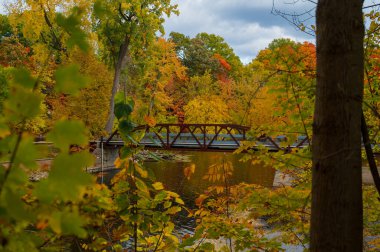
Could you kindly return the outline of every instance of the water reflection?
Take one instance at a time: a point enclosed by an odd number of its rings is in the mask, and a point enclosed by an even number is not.
[[[165,185],[165,189],[177,192],[184,199],[187,204],[191,205],[194,200],[199,194],[204,192],[212,183],[202,178],[207,172],[209,167],[214,164],[220,164],[224,162],[231,162],[234,168],[233,174],[229,181],[229,185],[235,185],[244,182],[250,184],[256,184],[269,187],[273,185],[275,175],[275,171],[273,168],[264,166],[261,164],[253,164],[250,162],[241,162],[242,154],[237,154],[218,152],[206,152],[188,151],[178,152],[178,151],[174,153],[176,154],[188,156],[187,161],[174,161],[164,160],[156,162],[145,162],[145,166],[153,170],[157,181],[161,182]],[[189,180],[184,173],[184,168],[194,165],[196,167]],[[107,172],[104,178],[104,183],[109,184],[112,177],[118,170]]]
[[[164,184],[166,190],[177,192],[185,202],[186,206],[191,209],[195,209],[195,199],[211,185],[216,185],[202,178],[208,172],[208,168],[214,164],[221,164],[224,162],[231,162],[234,168],[233,174],[229,180],[229,185],[235,185],[244,182],[250,184],[258,184],[263,186],[272,187],[275,175],[275,170],[270,167],[266,167],[261,164],[253,164],[250,162],[241,162],[242,154],[237,154],[218,152],[196,152],[185,151],[174,153],[177,154],[188,156],[187,161],[172,161],[164,160],[156,162],[145,162],[145,166],[153,171],[157,180]],[[187,217],[187,211],[182,211],[177,217],[175,221],[177,225],[176,232],[180,237],[186,234],[191,234],[195,226],[195,219]],[[189,179],[185,176],[184,169],[193,165],[195,167],[194,172]],[[108,172],[104,179],[105,184],[110,184],[110,180],[118,170]]]
[[[157,181],[160,181],[164,183],[167,189],[178,193],[190,205],[198,195],[206,190],[211,183],[201,178],[207,173],[209,166],[218,163],[231,162],[234,168],[233,174],[229,182],[231,186],[243,182],[253,184],[257,184],[265,186],[272,186],[275,174],[275,169],[258,164],[253,164],[250,162],[240,162],[242,155],[240,154],[225,153],[221,152],[194,152],[184,151],[176,154],[180,154],[189,156],[189,162],[169,161],[165,160],[157,162],[146,162],[145,165],[153,170],[156,176]],[[184,171],[185,168],[190,166],[195,165],[195,171],[189,179],[185,176]]]

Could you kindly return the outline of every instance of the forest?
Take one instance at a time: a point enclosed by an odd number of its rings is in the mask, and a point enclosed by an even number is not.
[[[316,176],[320,162],[324,174],[332,174],[323,170],[323,161],[337,158],[335,149],[320,150],[326,141],[319,135],[325,131],[317,126],[323,105],[336,114],[341,96],[328,96],[332,103],[320,103],[325,90],[319,91],[319,78],[328,78],[321,71],[323,63],[331,67],[329,61],[319,61],[327,48],[308,42],[297,42],[287,38],[274,39],[247,64],[243,64],[230,45],[220,35],[203,32],[193,37],[177,32],[165,33],[163,26],[166,16],[181,15],[171,0],[14,0],[6,2],[7,12],[0,16],[0,251],[289,251],[289,245],[301,251],[360,251],[380,251],[380,196],[373,179],[367,183],[359,182],[359,204],[348,194],[349,201],[334,200],[325,208],[333,213],[330,218],[340,220],[340,213],[354,205],[359,206],[358,222],[348,216],[345,223],[359,223],[356,229],[361,234],[356,240],[347,235],[321,234],[317,213],[325,196],[312,193],[323,178]],[[209,166],[202,179],[211,185],[191,202],[186,201],[179,193],[168,189],[163,181],[158,181],[152,168],[145,166],[144,155],[160,160],[154,153],[136,145],[145,135],[135,130],[137,126],[146,125],[153,127],[159,123],[231,124],[249,126],[248,139],[234,152],[244,163],[269,167],[284,177],[291,178],[290,182],[276,187],[245,183],[233,184],[230,177],[240,168],[223,159]],[[343,143],[360,142],[360,126],[366,125],[373,153],[380,153],[380,12],[375,9],[362,13],[360,4],[360,18],[364,15],[365,29],[362,40],[362,75],[358,75],[363,89],[361,98],[341,98],[359,103],[358,137],[341,137]],[[124,143],[114,164],[118,171],[107,184],[99,183],[99,177],[86,171],[94,165],[96,160],[89,142],[109,137],[116,129]],[[279,143],[282,150],[275,152],[256,146],[256,140],[261,137],[286,135],[286,139]],[[367,156],[364,148],[358,147],[359,173],[378,160]],[[177,227],[179,218],[192,219],[194,226],[191,233],[180,234]],[[325,187],[338,197],[351,183],[329,185],[326,181]],[[351,240],[356,245],[351,248],[330,241],[328,235]],[[301,135],[310,140],[304,148],[289,148]],[[198,166],[191,164],[180,171],[189,180],[196,171]],[[46,150],[36,143],[38,138],[52,144]],[[321,6],[316,26],[310,27],[315,33],[324,13]],[[330,224],[345,233],[346,225],[339,222]],[[42,166],[37,160],[48,157],[52,161]],[[336,92],[348,92],[340,81]],[[342,112],[329,117],[352,117]],[[329,122],[331,128],[347,124]],[[353,57],[346,56],[341,60],[348,63]],[[337,58],[342,52],[328,51]],[[326,244],[320,244],[317,238],[326,239]],[[49,175],[35,179],[41,172]],[[348,134],[356,135],[351,130],[343,130]],[[350,71],[342,67],[348,77]],[[339,135],[339,128],[331,134]],[[347,178],[353,175],[347,171]]]

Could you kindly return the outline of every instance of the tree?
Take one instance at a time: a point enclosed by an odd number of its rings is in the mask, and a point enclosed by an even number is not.
[[[217,123],[229,123],[230,119],[228,108],[224,100],[219,97],[215,95],[209,96],[211,95],[205,95],[201,96],[197,96],[192,100],[185,106],[184,105],[185,121],[188,123],[210,123],[208,122]]]
[[[137,113],[136,123],[145,116],[154,117],[156,121],[161,122],[173,121],[176,112],[174,108],[172,92],[170,92],[174,83],[185,79],[185,69],[176,55],[175,48],[173,43],[162,38],[159,38],[146,49],[146,56],[134,61],[135,65],[140,66],[141,71],[137,71],[136,76],[133,76],[132,82],[130,86],[135,86],[133,91],[128,89],[127,90],[128,95],[138,96],[136,100],[138,100],[136,105],[138,114]],[[141,90],[139,93],[139,86]]]
[[[170,35],[170,40],[176,44],[176,49],[178,57],[180,58],[184,66],[188,67],[188,74],[190,77],[203,75],[207,72],[213,74],[214,79],[217,79],[218,75],[225,70],[223,64],[225,61],[230,71],[230,60],[233,64],[233,70],[236,71],[241,64],[240,60],[234,53],[227,43],[225,43],[223,38],[214,34],[200,33],[194,38],[190,38],[180,33],[172,32]]]
[[[6,76],[5,70],[0,66],[0,114],[1,114],[3,110],[3,106],[4,100],[8,97],[9,89]]]
[[[25,47],[20,43],[16,37],[11,37],[9,38],[3,38],[0,42],[0,65],[4,66],[5,67],[10,66],[15,67],[19,67],[31,65],[31,57],[29,57],[30,48],[29,47]]]
[[[171,13],[177,13],[176,9],[177,5],[172,5],[170,0],[140,0],[136,1],[126,0],[120,0],[118,1],[96,1],[94,7],[96,29],[103,47],[103,54],[114,68],[113,86],[109,106],[109,113],[107,122],[105,128],[107,132],[111,132],[113,127],[114,117],[114,97],[119,88],[120,79],[123,70],[126,66],[131,49],[136,49],[141,53],[141,49],[145,48],[156,39],[156,32],[164,32],[162,25],[164,21],[163,14],[170,16]]]
[[[190,40],[190,44],[189,45],[185,52],[185,58],[183,59],[183,63],[188,69],[188,75],[191,76],[200,75],[204,75],[207,71],[211,71],[213,74],[218,73],[221,69],[218,59],[214,57],[214,55],[206,46],[204,42],[201,39],[195,38]]]
[[[214,34],[210,34],[206,33],[203,32],[196,35],[196,38],[202,40],[204,43],[207,49],[213,53],[213,55],[219,55],[225,59],[231,67],[231,72],[236,75],[241,70],[242,66],[242,64],[239,57],[235,54],[233,50],[225,41],[223,37]]]
[[[9,37],[13,34],[12,30],[12,26],[9,23],[8,17],[5,15],[0,14],[0,40],[1,40],[5,37]]]
[[[87,86],[82,89],[75,95],[70,95],[54,92],[49,95],[49,104],[51,108],[50,115],[52,120],[55,121],[59,120],[64,117],[70,119],[81,120],[89,131],[91,138],[95,139],[104,134],[104,125],[108,115],[108,111],[104,109],[108,106],[108,100],[112,82],[112,73],[105,64],[98,60],[96,56],[91,53],[84,53],[78,50],[75,50],[70,57],[69,63],[80,66],[79,69],[80,73],[89,78],[89,82]]]
[[[277,38],[279,39],[274,39],[268,46],[267,48],[271,50],[275,50],[276,48],[280,48],[284,46],[288,46],[295,47],[297,43],[294,41],[288,38]]]
[[[311,251],[362,251],[363,239],[361,160],[361,124],[363,88],[363,42],[364,30],[362,8],[363,0],[340,0],[338,1],[318,1],[317,10],[317,86],[313,128],[312,206],[311,227]]]
[[[315,93],[316,59],[316,54],[315,45],[308,42],[301,43],[297,43],[288,39],[276,39],[269,44],[268,49],[262,50],[255,61],[258,66],[262,68],[263,75],[262,80],[263,84],[271,89],[271,92],[277,94],[277,98],[275,103],[276,107],[281,108],[278,115],[285,119],[283,126],[285,131],[301,132],[305,135],[309,135],[308,131],[311,130],[313,108]]]

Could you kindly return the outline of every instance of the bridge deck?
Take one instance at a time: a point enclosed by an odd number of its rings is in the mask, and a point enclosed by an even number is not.
[[[138,144],[150,148],[177,149],[208,150],[220,150],[233,151],[240,147],[243,141],[252,140],[247,138],[246,133],[249,129],[248,127],[230,124],[158,124],[153,127],[145,126],[140,126],[135,129],[140,130],[145,130],[145,135]],[[268,137],[260,139],[253,148],[265,147],[273,151],[277,151],[281,149],[280,144],[287,138],[284,136],[280,136],[273,139]],[[308,146],[308,141],[304,136],[300,136],[298,140],[286,148],[302,148]],[[115,132],[105,141],[106,145],[124,145],[121,139],[117,139],[117,132]]]

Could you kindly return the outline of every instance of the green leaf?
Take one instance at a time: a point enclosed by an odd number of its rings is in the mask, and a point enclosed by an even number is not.
[[[83,152],[71,154],[63,153],[58,155],[53,162],[51,170],[48,178],[38,183],[36,187],[35,194],[41,202],[49,203],[56,199],[67,201],[74,201],[80,199],[85,191],[85,188],[93,183],[95,178],[84,171],[86,167],[93,165],[94,157],[89,153]]]
[[[126,147],[122,147],[120,151],[120,159],[125,159],[131,156],[133,152],[134,151],[130,148]]]
[[[116,103],[118,104],[115,104],[114,112],[117,119],[121,119],[123,117],[128,117],[131,113],[133,109],[132,108],[129,104],[120,103]]]
[[[66,41],[68,48],[73,48],[75,45],[79,47],[82,51],[87,52],[90,48],[88,43],[86,39],[86,34],[81,28],[81,16],[83,12],[80,8],[76,7],[74,7],[71,14],[67,17],[60,13],[57,13],[56,20],[57,24],[63,28],[69,35],[69,37],[67,41]]]
[[[5,137],[9,134],[10,134],[10,131],[9,126],[4,123],[0,122],[0,138],[4,138]]]
[[[109,13],[110,13],[107,8],[103,5],[103,1],[99,0],[96,0],[94,4],[94,12],[95,16],[98,16],[96,17],[101,18]]]
[[[141,176],[142,178],[146,178],[148,177],[148,173],[147,170],[146,170],[142,167],[137,164],[134,165],[136,166],[134,166],[136,170]]]
[[[132,109],[133,111],[135,104],[135,103],[132,97],[128,97],[126,98],[126,102]]]
[[[154,200],[159,201],[163,201],[166,197],[167,199],[167,193],[164,191],[160,191],[157,195],[156,193]]]
[[[49,224],[53,231],[58,234],[71,235],[75,235],[81,238],[85,238],[87,234],[85,230],[83,227],[85,223],[84,224],[84,219],[76,212],[68,211],[70,210],[66,209],[62,212],[55,212],[50,216],[49,220]]]
[[[141,180],[137,178],[136,179],[136,186],[139,191],[142,192],[148,196],[149,196],[149,190],[146,184]]]
[[[165,202],[164,203],[164,208],[168,208],[171,207],[172,203],[171,201],[167,201]]]
[[[26,88],[30,88],[31,89],[35,86],[36,82],[36,79],[32,77],[30,73],[27,69],[22,68],[20,69],[15,69],[13,73],[14,81],[16,83]]]
[[[128,120],[121,120],[119,123],[118,127],[121,134],[125,135],[129,135],[131,133],[134,128],[134,127],[133,123]]]
[[[207,243],[203,243],[199,248],[200,250],[205,251],[215,251],[215,247],[212,243],[206,242]]]
[[[71,144],[72,145],[84,145],[88,143],[88,139],[86,135],[86,129],[84,125],[81,121],[58,121],[55,126],[53,130],[47,135],[47,139],[55,144],[59,148],[63,151],[68,151]]]
[[[80,238],[85,238],[87,234],[85,229],[83,227],[85,223],[83,218],[76,212],[64,212],[61,219],[61,223],[62,233],[66,234],[70,234],[78,236]]]
[[[117,92],[114,99],[115,103],[115,104],[120,103],[129,104],[133,111],[135,104],[135,103],[132,97],[129,96],[125,96],[125,93],[123,92]]]
[[[115,104],[122,103],[126,102],[125,101],[125,96],[124,92],[117,92],[114,99]]]
[[[13,217],[15,219],[19,221],[25,220],[29,220],[29,221],[33,219],[33,214],[26,209],[26,204],[21,200],[23,195],[23,192],[14,188],[5,187],[2,192],[0,202],[0,206],[5,208],[9,217]]]
[[[84,87],[89,83],[89,79],[86,77],[82,76],[82,75],[79,71],[80,67],[78,65],[72,64],[74,65],[71,65],[59,68],[55,73],[55,78],[56,82],[55,91],[60,92],[68,94],[74,94],[78,93],[79,90]]]
[[[195,243],[195,241],[199,240],[202,236],[205,229],[204,227],[201,228],[196,230],[194,235],[186,239],[181,243],[180,247],[184,247],[191,246]]]
[[[38,155],[36,147],[34,144],[33,139],[32,137],[26,137],[21,140],[21,141],[17,152],[15,158],[14,164],[20,165],[21,164],[27,169],[32,169],[37,168],[37,164],[35,160],[36,160]],[[27,153],[27,155],[24,154]]]
[[[40,111],[40,107],[42,102],[42,98],[40,94],[33,93],[32,91],[22,87],[17,87],[12,90],[7,100],[4,105],[4,113],[8,118],[8,120],[13,121],[18,123],[23,120],[31,119],[39,115]]]

